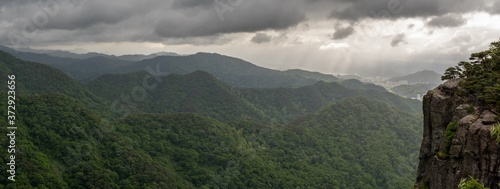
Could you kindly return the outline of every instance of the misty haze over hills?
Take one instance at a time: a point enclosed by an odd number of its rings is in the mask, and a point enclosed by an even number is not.
[[[125,61],[140,61],[154,58],[160,56],[190,56],[188,55],[181,55],[176,53],[170,52],[161,52],[153,53],[148,55],[138,54],[128,54],[117,56],[94,52],[81,54],[68,51],[56,50],[37,50],[28,48],[24,48],[16,49],[0,45],[0,50],[11,53],[20,58],[28,60],[32,59],[44,62],[43,59],[47,59],[54,58],[52,59],[62,58],[58,60],[50,60],[50,64],[53,64],[55,62],[65,62],[63,61],[72,62],[68,59],[89,59],[98,57],[102,57],[116,61],[118,60]],[[390,78],[411,74],[417,72],[413,69],[409,69],[401,70],[396,67],[376,68],[367,68],[363,70],[357,70],[356,72],[346,73],[336,73],[338,72],[329,73],[323,72],[323,74],[331,74],[335,75],[339,74],[344,75],[354,74],[358,76],[367,77],[380,77],[389,79]],[[441,73],[444,69],[436,68],[435,72]],[[284,70],[293,70],[297,68],[290,67],[288,68],[284,68]],[[45,57],[41,59],[39,57]],[[46,62],[49,63],[48,59]]]
[[[207,71],[223,81],[233,86],[248,88],[298,87],[312,84],[318,81],[325,81],[329,82],[352,78],[380,85],[397,94],[410,98],[416,98],[435,86],[440,83],[440,75],[432,71],[427,70],[404,76],[392,70],[382,70],[362,71],[367,75],[350,77],[338,75],[340,79],[332,75],[306,71],[297,69],[292,69],[285,71],[280,71],[259,67],[243,60],[213,53],[199,53],[192,55],[180,55],[173,53],[158,53],[147,55],[128,55],[116,56],[99,53],[92,53],[80,54],[63,51],[49,51],[26,49],[17,50],[0,45],[0,49],[11,53],[19,58],[30,61],[37,61],[51,65],[63,71],[71,77],[84,82],[88,82],[102,75],[107,74],[128,73],[140,71],[160,65],[155,69],[168,70],[160,74],[185,74],[200,70]],[[356,86],[354,83],[345,86]]]
[[[336,77],[332,75],[295,69],[284,71],[279,71],[256,66],[243,60],[213,53],[199,53],[192,55],[179,55],[175,53],[156,53],[148,55],[128,55],[116,56],[97,53],[78,54],[65,51],[48,51],[28,49],[17,50],[0,45],[0,49],[8,52],[24,60],[42,62],[60,69],[73,78],[86,83],[106,74],[130,73],[154,68],[168,71],[159,74],[185,74],[200,70],[206,71],[228,84],[236,87],[253,88],[298,87],[309,85],[319,81],[331,82],[344,80],[355,79],[383,86],[388,90],[404,97],[419,99],[429,90],[441,83],[440,75],[433,71],[425,70],[403,76],[399,73],[392,70],[363,70],[364,75],[351,76],[347,75],[340,75]],[[360,86],[355,82],[343,85],[349,87]]]

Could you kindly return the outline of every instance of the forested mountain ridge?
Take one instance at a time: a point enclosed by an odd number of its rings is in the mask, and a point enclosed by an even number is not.
[[[406,100],[388,92],[379,90],[373,91],[371,85],[365,88],[361,84],[350,88],[346,88],[346,83],[341,84],[334,82],[329,83],[320,81],[312,85],[298,88],[254,89],[247,89],[233,88],[218,80],[207,72],[201,71],[196,71],[190,74],[182,75],[173,74],[165,76],[160,76],[160,82],[135,108],[144,112],[153,113],[194,112],[208,116],[221,121],[228,121],[243,118],[247,118],[267,122],[271,120],[278,123],[283,123],[289,121],[298,116],[315,112],[322,107],[342,99],[355,96],[362,96],[387,103],[408,112],[419,112],[419,101]],[[105,98],[111,101],[122,98],[123,94],[130,94],[136,86],[142,86],[143,79],[149,74],[145,72],[138,73],[105,75],[95,80],[88,85],[93,92],[101,94]],[[155,80],[150,78],[151,82]]]
[[[122,60],[108,56],[103,56],[102,54],[98,54],[85,58],[77,58],[57,57],[39,53],[27,52],[20,51],[3,46],[0,45],[0,50],[8,53],[22,60],[41,63],[49,65],[62,71],[67,75],[72,78],[76,80],[85,81],[89,81],[105,73],[114,72],[117,68],[129,65],[134,62]]]
[[[206,72],[200,71],[196,71],[192,73],[184,75],[173,74],[165,76],[161,76],[161,82],[155,83],[154,78],[150,81],[157,86],[149,92],[143,101],[139,102],[134,109],[150,113],[196,112],[222,121],[228,121],[236,119],[241,119],[250,118],[258,120],[269,120],[270,118],[252,104],[238,97],[232,88],[225,84],[219,81],[213,76]],[[121,96],[130,94],[136,86],[142,86],[144,77],[149,75],[145,72],[137,72],[139,73],[109,75],[105,75],[95,80],[89,84],[89,88],[95,93],[100,94],[111,102],[121,98]]]
[[[232,86],[247,88],[266,88],[289,87],[297,87],[309,85],[319,81],[333,81],[338,79],[332,75],[316,73],[302,70],[279,71],[260,67],[243,60],[236,58],[213,53],[199,53],[191,55],[181,56],[174,54],[165,54],[160,53],[149,57],[131,56],[127,56],[123,58],[96,53],[78,57],[70,56],[60,57],[52,56],[47,54],[21,51],[6,47],[0,45],[0,50],[10,53],[19,59],[47,64],[59,69],[72,78],[81,81],[88,82],[106,74],[113,74],[132,73],[146,70],[146,68],[161,69],[163,74],[187,74],[199,70],[209,72],[220,80]]]
[[[412,142],[419,139],[421,116],[411,112],[421,105],[413,101],[367,89],[349,89],[336,83],[319,82],[313,85],[294,89],[247,89],[233,88],[206,72],[198,71],[189,74],[162,76],[163,82],[147,94],[154,98],[138,102],[138,110],[123,118],[113,114],[109,107],[122,94],[129,94],[135,86],[141,86],[146,72],[103,76],[88,85],[84,85],[66,76],[56,69],[41,64],[22,61],[4,53],[0,58],[0,71],[2,75],[15,74],[19,79],[16,84],[20,89],[17,102],[19,156],[18,173],[15,183],[7,181],[7,172],[2,173],[0,188],[218,188],[408,188],[413,181],[418,143]],[[281,115],[272,111],[286,112],[293,107],[306,110]],[[306,99],[323,96],[319,102],[312,102],[310,108]],[[0,113],[6,114],[6,104],[2,103]],[[379,100],[375,95],[359,95],[365,93],[380,94]],[[4,137],[1,142],[6,146],[9,141]],[[185,109],[177,109],[170,107],[176,104]],[[6,102],[6,95],[0,95],[1,99]],[[278,105],[269,102],[279,100]],[[5,163],[8,156],[2,156]],[[2,126],[7,123],[2,119]]]
[[[302,74],[306,74],[311,73],[304,71],[300,73],[294,72],[284,72],[260,67],[240,59],[213,53],[196,53],[198,54],[183,56],[161,56],[137,62],[132,65],[123,68],[118,71],[121,73],[127,73],[141,71],[148,67],[157,68],[166,74],[187,74],[198,70],[205,71],[213,75],[220,80],[232,86],[243,88],[266,88],[289,87],[297,87],[312,84],[318,81],[318,78],[314,78],[302,76]],[[335,78],[334,75],[327,79]]]
[[[20,60],[7,53],[0,51],[0,73],[2,76],[0,82],[6,83],[8,78],[6,76],[9,74],[17,74],[16,80],[17,82],[16,91],[21,94],[48,94],[59,93],[67,95],[80,100],[90,106],[95,107],[101,106],[105,102],[100,98],[88,90],[87,87],[79,82],[72,79],[60,71],[50,66],[37,63]]]

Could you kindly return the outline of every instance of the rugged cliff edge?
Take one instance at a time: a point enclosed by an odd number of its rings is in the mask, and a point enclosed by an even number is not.
[[[460,95],[459,80],[451,80],[428,92],[424,97],[423,105],[424,117],[424,132],[421,146],[419,160],[420,158],[415,188],[444,189],[455,189],[462,178],[469,178],[469,176],[476,178],[479,182],[492,189],[498,189],[500,180],[500,146],[490,135],[490,129],[497,121],[494,119],[499,115],[495,111],[476,106]],[[446,138],[444,134],[448,125],[456,121],[458,124],[455,135],[451,141],[451,146],[446,147]]]

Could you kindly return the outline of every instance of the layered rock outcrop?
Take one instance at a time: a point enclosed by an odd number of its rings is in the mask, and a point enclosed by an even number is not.
[[[444,189],[455,189],[462,178],[469,178],[469,176],[476,178],[479,182],[492,189],[496,189],[500,188],[500,145],[490,136],[490,130],[497,121],[496,119],[498,115],[492,110],[476,106],[465,97],[461,95],[458,85],[459,80],[451,80],[430,91],[425,95],[423,103],[424,119],[424,133],[420,151],[418,173],[415,188]],[[447,126],[453,122],[457,122],[458,126],[450,146],[446,149],[445,138],[443,134],[446,130]]]

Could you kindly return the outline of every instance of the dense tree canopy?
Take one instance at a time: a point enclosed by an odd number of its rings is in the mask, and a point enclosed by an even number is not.
[[[137,110],[124,117],[114,115],[109,109],[110,104],[124,94],[129,94],[137,86],[141,86],[145,73],[103,77],[87,86],[69,78],[57,70],[45,65],[18,60],[7,54],[0,52],[0,83],[6,83],[4,75],[18,73],[16,108],[17,142],[16,163],[18,174],[15,183],[7,181],[7,171],[0,172],[0,188],[192,188],[358,188],[363,189],[386,188],[409,188],[413,183],[421,132],[421,115],[414,112],[420,108],[418,102],[360,85],[352,89],[336,83],[320,82],[314,85],[293,89],[233,89],[205,72],[196,72],[185,75],[170,75],[142,101],[137,101]],[[7,115],[7,104],[0,103],[0,115]],[[6,119],[0,119],[2,133],[6,133]],[[0,137],[1,146],[8,146],[8,137]],[[0,101],[7,102],[6,93],[0,93]],[[8,161],[9,156],[1,156],[4,162]]]

